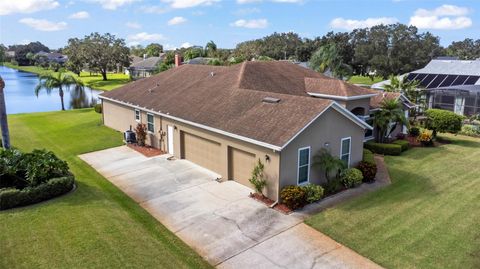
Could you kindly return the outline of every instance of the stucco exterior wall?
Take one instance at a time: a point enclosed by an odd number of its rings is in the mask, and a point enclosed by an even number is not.
[[[166,151],[167,137],[164,138],[164,142],[160,143],[160,130],[167,132],[167,126],[170,125],[176,127],[174,130],[174,156],[181,159],[181,132],[193,134],[220,143],[221,147],[219,171],[213,171],[220,175],[224,180],[228,179],[228,148],[233,147],[251,153],[255,155],[256,160],[260,159],[264,163],[265,167],[264,171],[267,178],[268,184],[265,191],[265,195],[274,200],[278,199],[280,160],[280,154],[270,149],[222,135],[180,122],[157,115],[154,115],[154,124],[155,132],[147,136],[147,144]],[[134,108],[104,100],[103,104],[104,122],[106,126],[122,132],[129,129],[130,124],[134,128],[137,123],[135,120]],[[147,112],[141,111],[141,122],[147,124]],[[268,154],[269,161],[265,161]]]
[[[324,148],[326,143],[329,144],[328,148],[333,155],[339,157],[341,146],[341,139],[347,137],[351,137],[351,153],[350,166],[352,167],[362,160],[363,150],[364,129],[341,114],[333,109],[329,109],[320,117],[290,143],[286,148],[282,150],[280,158],[280,180],[279,184],[280,190],[287,185],[297,185],[297,175],[298,149],[305,147],[311,147],[310,156],[310,164],[312,164],[314,155],[322,148]],[[324,173],[318,169],[310,166],[310,171],[309,182],[317,184],[325,183]]]
[[[365,98],[361,99],[347,101],[343,101],[337,102],[346,108],[347,110],[351,111],[356,108],[359,107],[364,108],[365,114],[363,115],[369,115],[370,105],[370,98]]]

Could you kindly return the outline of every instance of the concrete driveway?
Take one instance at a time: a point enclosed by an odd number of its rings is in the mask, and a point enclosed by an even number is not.
[[[167,155],[148,158],[124,146],[81,155],[80,157],[137,202],[169,229],[194,249],[211,264],[220,268],[379,268],[379,266],[304,224],[300,218],[280,213],[248,197],[251,189],[232,181],[220,183],[214,180],[220,176],[212,172],[185,160],[168,160]]]

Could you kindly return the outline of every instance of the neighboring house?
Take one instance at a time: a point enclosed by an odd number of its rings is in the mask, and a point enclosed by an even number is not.
[[[480,114],[480,60],[459,60],[449,57],[440,57],[429,62],[424,68],[412,72],[406,75],[408,80],[415,80],[419,81],[422,90],[425,94],[425,98],[428,108],[437,108],[449,110],[461,115],[469,116],[477,114]],[[388,80],[371,86],[374,88],[382,88],[384,84],[389,84]]]
[[[10,60],[15,58],[16,53],[14,52],[16,51],[5,51],[5,57]]]
[[[202,65],[206,65],[208,64],[210,60],[214,59],[215,58],[201,57],[198,57],[191,59],[185,62],[185,64],[193,64]]]
[[[255,162],[260,159],[265,165],[265,173],[268,183],[265,194],[272,199],[278,199],[280,190],[287,185],[303,185],[309,183],[321,183],[325,180],[322,172],[312,166],[313,156],[324,147],[351,166],[355,166],[362,158],[365,132],[373,128],[358,117],[370,115],[371,98],[377,95],[377,91],[361,88],[339,80],[330,78],[292,63],[271,61],[273,62],[246,62],[232,66],[182,65],[146,79],[135,81],[115,90],[101,94],[104,124],[119,131],[124,131],[134,127],[139,123],[145,123],[148,129],[147,144],[159,148],[178,158],[187,159],[219,174],[220,178],[234,180],[251,188],[249,180]]]
[[[68,60],[68,56],[60,53],[54,52],[47,52],[41,51],[35,54],[36,58],[37,56],[37,61],[50,63],[54,62],[62,65]]]
[[[162,54],[158,57],[154,57],[144,58],[143,60],[133,63],[131,66],[126,69],[129,70],[125,73],[128,74],[133,78],[131,79],[136,79],[149,77],[154,74],[155,74],[158,64],[163,60],[164,54]]]
[[[369,124],[373,126],[374,114],[377,111],[381,109],[382,102],[386,99],[393,99],[398,101],[402,105],[402,109],[404,113],[406,119],[409,119],[409,113],[410,109],[416,108],[416,105],[410,101],[407,97],[400,93],[396,92],[382,92],[377,95],[371,98],[370,103],[370,115],[364,119]],[[406,125],[395,125],[395,130],[391,131],[390,138],[394,139],[399,133],[407,134],[408,130]],[[367,131],[365,138],[366,141],[374,139],[376,129]]]

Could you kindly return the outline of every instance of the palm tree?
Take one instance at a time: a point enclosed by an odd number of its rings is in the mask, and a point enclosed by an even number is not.
[[[83,88],[84,85],[82,81],[78,80],[70,74],[64,74],[61,72],[57,73],[51,73],[40,75],[39,79],[39,83],[35,89],[35,93],[38,97],[39,92],[43,89],[47,89],[46,90],[49,95],[53,89],[58,89],[60,98],[61,100],[61,104],[62,110],[65,110],[64,103],[64,90],[63,92],[64,86],[68,91],[71,85],[77,88]]]
[[[332,72],[333,76],[337,78],[342,79],[350,77],[352,73],[352,67],[344,63],[342,57],[339,53],[337,48],[336,48],[335,44],[326,44],[328,45],[321,46],[318,50],[314,52],[309,62],[309,66],[314,70],[322,73],[328,70]]]
[[[214,56],[214,52],[215,53],[217,49],[217,45],[214,43],[215,42],[211,40],[206,44],[205,48],[205,52],[206,56],[210,57]]]
[[[4,90],[5,84],[1,76],[0,77],[0,124],[2,135],[2,144],[5,149],[10,149],[10,141],[8,123],[7,118],[5,101],[4,94]]]
[[[419,88],[419,81],[415,80],[408,80],[406,75],[400,80],[398,76],[392,75],[389,77],[391,83],[384,86],[384,91],[389,92],[398,92],[404,95],[408,99],[417,105],[425,106],[425,102],[421,100],[422,92]],[[416,107],[411,110],[411,113],[415,119],[418,114],[417,107]]]
[[[408,126],[408,121],[406,118],[398,100],[394,99],[384,99],[381,104],[380,110],[375,113],[374,120],[373,124],[377,130],[377,141],[381,143],[386,142],[386,138],[393,132],[398,123]]]
[[[326,148],[321,148],[317,154],[313,156],[313,166],[319,168],[323,170],[328,183],[329,183],[336,178],[341,170],[346,168],[346,163],[340,159],[333,156],[331,154]],[[334,175],[332,178],[332,173]]]

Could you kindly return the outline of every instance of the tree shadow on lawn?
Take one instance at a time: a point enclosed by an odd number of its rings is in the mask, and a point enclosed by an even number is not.
[[[464,147],[475,148],[480,148],[480,138],[469,137],[465,137],[460,135],[455,136],[456,139],[449,139],[453,145],[456,145]]]

